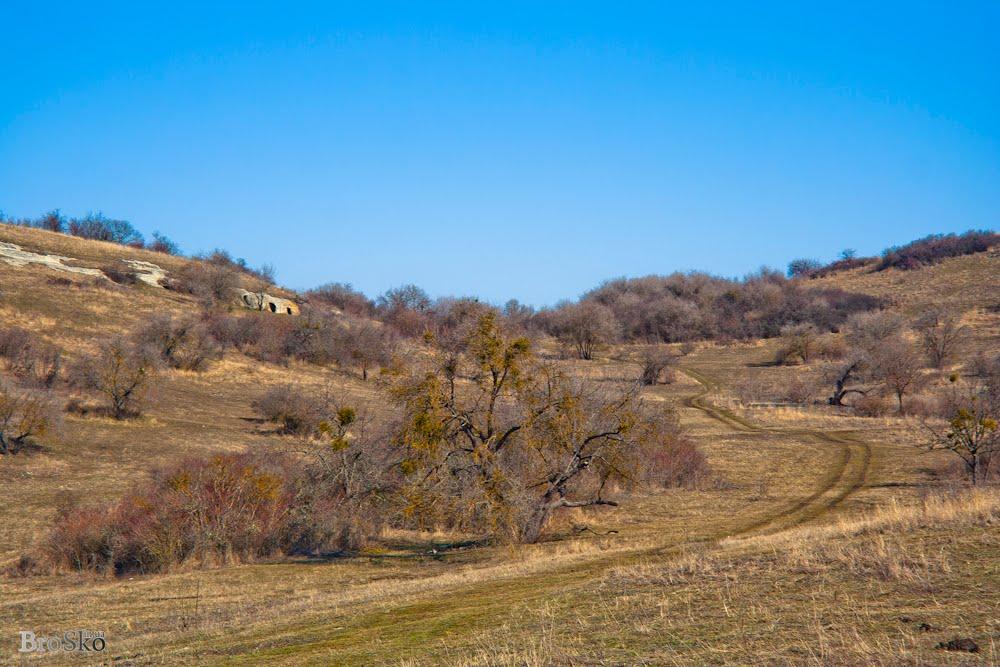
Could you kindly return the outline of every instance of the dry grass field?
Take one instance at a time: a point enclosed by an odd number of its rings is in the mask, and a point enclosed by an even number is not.
[[[939,475],[951,459],[919,449],[920,425],[912,418],[863,418],[821,406],[740,408],[732,399],[734,388],[750,379],[781,386],[803,368],[772,366],[774,343],[703,345],[683,357],[674,383],[643,389],[648,402],[672,407],[707,457],[713,475],[696,489],[641,494],[620,506],[563,516],[535,546],[485,546],[461,540],[466,536],[389,531],[359,555],[235,564],[118,579],[60,572],[24,577],[0,575],[0,663],[19,664],[17,631],[30,629],[42,634],[84,627],[106,632],[108,652],[92,664],[473,665],[947,665],[1000,664],[1000,495],[990,488],[973,494]],[[305,364],[272,365],[231,352],[204,373],[169,371],[146,414],[132,422],[69,414],[40,450],[0,458],[0,569],[14,562],[40,539],[67,493],[93,500],[115,498],[153,466],[187,454],[286,447],[284,440],[261,426],[249,403],[264,387],[286,383],[331,390],[354,405],[379,404],[376,385],[338,371]],[[57,343],[71,355],[98,348],[103,340],[158,312],[187,313],[196,307],[189,297],[145,285],[123,287],[32,265],[17,268],[0,261],[0,317]],[[846,272],[814,282],[889,297],[908,314],[941,300],[966,306],[979,350],[1000,348],[1000,314],[988,308],[999,298],[1000,255],[984,253],[909,272]],[[0,226],[0,239],[36,252],[57,253],[94,267],[128,256],[175,270],[186,260],[27,229]],[[637,365],[613,360],[629,356],[629,349],[615,349],[592,361],[562,361],[572,372],[595,378],[637,375]],[[944,651],[937,644],[969,636],[981,647],[978,653]],[[80,656],[51,654],[24,660],[31,664],[88,664]]]

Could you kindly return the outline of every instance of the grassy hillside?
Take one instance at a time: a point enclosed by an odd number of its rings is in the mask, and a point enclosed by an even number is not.
[[[995,608],[1000,607],[1000,501],[992,490],[970,495],[942,475],[950,458],[918,450],[919,422],[903,417],[867,418],[817,405],[748,408],[732,401],[735,388],[751,379],[780,386],[814,368],[773,366],[775,340],[727,345],[701,344],[681,360],[676,381],[642,389],[649,403],[675,407],[684,426],[708,457],[712,478],[695,490],[646,491],[619,507],[575,511],[556,522],[539,545],[487,546],[456,534],[388,531],[360,554],[181,569],[166,574],[109,578],[84,574],[0,575],[0,662],[17,664],[16,631],[53,632],[82,627],[106,631],[110,656],[140,664],[512,664],[995,664],[1000,658]],[[244,450],[280,451],[290,446],[249,405],[265,387],[291,383],[376,407],[385,400],[374,383],[334,369],[292,361],[286,366],[261,362],[230,350],[206,372],[168,371],[144,416],[128,421],[66,413],[60,430],[42,440],[40,450],[0,458],[0,567],[10,566],[42,537],[67,493],[93,500],[115,498],[155,466],[185,455]],[[192,297],[147,285],[120,286],[35,265],[15,267],[0,260],[0,316],[57,344],[72,357],[100,348],[102,342],[159,312],[190,313],[199,307]],[[909,272],[852,270],[810,282],[885,297],[909,315],[942,300],[967,308],[979,349],[998,350],[1000,314],[990,309],[1000,280],[1000,255],[994,252],[961,257]],[[0,225],[0,239],[32,251],[72,257],[79,266],[100,267],[124,258],[140,259],[176,272],[189,260],[33,230]],[[566,370],[585,378],[637,376],[636,350],[620,345],[592,361],[558,360]],[[944,651],[937,643],[968,636],[982,649],[976,654]],[[45,663],[81,662],[77,656],[49,655]],[[60,387],[60,400],[71,399],[72,390]]]

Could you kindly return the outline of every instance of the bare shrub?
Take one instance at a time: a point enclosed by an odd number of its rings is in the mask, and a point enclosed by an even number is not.
[[[843,338],[837,337],[831,335],[818,340],[816,351],[817,356],[827,360],[840,360],[845,358],[848,354],[848,349],[846,343]]]
[[[595,303],[609,308],[622,338],[628,341],[655,342],[678,342],[703,339],[734,340],[776,337],[784,326],[810,322],[820,330],[835,331],[851,313],[877,308],[881,302],[873,297],[831,288],[808,288],[801,280],[789,280],[777,272],[762,269],[740,281],[728,280],[698,273],[611,280],[581,297],[581,303]],[[533,319],[549,334],[556,335],[560,321],[559,312],[571,304],[538,313]]]
[[[176,243],[158,231],[153,231],[152,240],[147,246],[148,249],[155,252],[176,256],[181,254],[180,250]]]
[[[781,342],[776,359],[777,363],[787,365],[802,363],[807,363],[815,357],[818,351],[818,332],[814,325],[805,323],[783,327],[781,331]]]
[[[414,337],[423,335],[428,328],[430,317],[431,299],[424,290],[415,285],[407,284],[387,291],[376,300],[377,310],[383,321],[405,337]]]
[[[39,388],[51,388],[58,378],[62,367],[62,354],[59,348],[43,340],[38,336],[18,327],[0,328],[0,358],[5,359],[9,371],[22,382]]]
[[[789,402],[797,404],[807,404],[810,400],[813,394],[815,384],[806,377],[798,375],[789,380],[784,386],[783,399]]]
[[[354,289],[350,283],[328,283],[308,291],[305,295],[307,300],[311,303],[319,303],[336,308],[343,313],[359,317],[371,317],[375,311],[375,304],[362,293]]]
[[[153,387],[158,372],[159,362],[153,353],[128,341],[122,337],[116,337],[105,343],[98,354],[82,358],[71,371],[71,381],[78,386],[96,390],[107,400],[109,415],[116,419],[123,419],[140,415],[145,401]]]
[[[188,263],[178,271],[166,285],[175,291],[190,294],[207,306],[217,306],[229,304],[233,301],[235,291],[240,285],[240,274],[238,269],[231,265],[224,263],[214,263],[203,261]]]
[[[896,313],[882,310],[873,312],[858,313],[848,318],[845,328],[845,334],[848,344],[854,348],[868,354],[875,353],[884,342],[898,338],[903,330],[905,323],[902,317]]]
[[[941,369],[956,359],[960,354],[970,335],[969,328],[961,324],[961,315],[943,308],[933,308],[920,317],[913,325],[919,336],[921,346],[931,365],[937,369]]]
[[[327,399],[308,394],[300,388],[290,385],[282,385],[268,389],[251,403],[251,407],[265,419],[278,425],[281,433],[307,436],[318,433],[320,424],[326,417],[330,406]]]
[[[343,369],[356,368],[360,370],[362,379],[367,380],[371,369],[388,366],[392,360],[397,344],[392,331],[385,327],[369,321],[357,320],[344,323],[338,329],[338,341],[337,362]]]
[[[100,213],[86,215],[83,219],[71,219],[68,224],[68,231],[72,235],[87,239],[104,241],[137,247],[143,247],[143,235],[127,221],[106,218]]]
[[[788,278],[795,278],[808,277],[816,271],[820,269],[822,265],[818,260],[812,259],[796,259],[788,264],[787,272]]]
[[[563,307],[557,320],[555,333],[563,343],[574,350],[578,358],[588,360],[593,359],[595,353],[605,346],[618,340],[618,328],[613,312],[605,306],[592,302],[583,302],[578,304]]]
[[[871,355],[873,376],[883,384],[887,390],[896,396],[899,415],[904,413],[904,396],[918,388],[923,383],[923,377],[921,373],[922,365],[920,356],[916,350],[909,342],[902,338],[898,338],[885,341]]]
[[[61,214],[60,209],[54,209],[39,218],[33,222],[33,226],[49,231],[63,233],[66,229],[66,219]]]
[[[133,337],[136,344],[154,350],[169,367],[183,370],[198,371],[205,371],[210,364],[221,356],[221,349],[218,343],[213,339],[204,323],[192,318],[176,318],[168,314],[157,314],[150,318],[147,323],[136,330]]]
[[[876,394],[867,394],[856,399],[852,405],[857,414],[866,417],[879,417],[888,415],[890,408],[884,396]]]
[[[34,438],[42,437],[57,423],[58,415],[48,395],[35,391],[18,390],[0,383],[0,455],[15,454]]]
[[[668,351],[654,348],[643,353],[641,360],[642,368],[639,379],[640,383],[646,386],[653,386],[661,383],[669,384],[675,380],[675,374],[673,368],[676,363],[676,358]]]
[[[886,249],[883,253],[882,258],[874,270],[881,271],[890,268],[908,270],[935,263],[946,258],[982,252],[1000,243],[1000,234],[987,230],[970,230],[960,235],[952,234],[943,234],[931,235],[902,246],[897,246]]]
[[[740,403],[744,406],[748,406],[752,404],[765,401],[771,398],[765,383],[758,376],[750,376],[740,379],[734,386],[734,392]]]
[[[112,574],[160,572],[174,566],[193,561],[205,563],[247,561],[281,552],[287,543],[288,531],[295,502],[295,491],[281,457],[271,456],[266,460],[246,454],[186,460],[156,473],[151,481],[134,487],[119,502],[103,506],[69,506],[61,510],[43,548],[44,557],[56,567]]]

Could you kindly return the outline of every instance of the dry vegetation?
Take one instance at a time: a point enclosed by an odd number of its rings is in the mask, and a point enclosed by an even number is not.
[[[302,318],[229,311],[220,295],[235,283],[256,290],[262,280],[217,258],[196,264],[175,256],[20,227],[0,226],[0,239],[100,268],[130,257],[156,263],[190,284],[170,291],[0,263],[0,312],[9,336],[0,340],[5,397],[44,396],[48,428],[21,439],[18,453],[0,456],[0,661],[16,662],[17,629],[52,632],[81,627],[106,630],[110,655],[142,664],[880,664],[992,664],[998,657],[1000,501],[989,481],[970,491],[961,462],[952,452],[916,447],[951,429],[984,428],[980,416],[958,423],[938,418],[958,389],[979,390],[1000,345],[1000,314],[990,308],[1000,260],[992,251],[945,259],[917,269],[855,267],[800,282],[763,274],[741,289],[731,312],[710,305],[729,286],[709,280],[672,278],[640,284],[670,312],[700,313],[699,335],[677,334],[680,320],[660,319],[663,328],[624,335],[614,282],[565,312],[539,313],[508,303],[501,330],[484,325],[485,305],[466,299],[432,301],[416,287],[401,287],[373,303],[344,285],[329,285],[305,295]],[[692,444],[707,467],[665,483],[634,484],[633,465],[669,478],[670,465],[632,430],[641,459],[624,458],[619,429],[635,420],[640,399],[659,416],[656,440]],[[136,360],[156,371],[140,408],[101,398],[111,368],[136,371]],[[874,417],[864,415],[850,392],[839,406],[829,404],[837,373],[856,358],[864,361],[845,384],[885,401]],[[379,474],[417,442],[428,449],[409,461],[423,485]],[[495,539],[533,529],[540,496],[549,510],[533,545]],[[789,324],[781,312],[815,308],[825,298],[846,306]],[[418,508],[399,520],[384,490],[401,487]],[[525,430],[524,448],[507,455],[495,436],[515,427]],[[745,342],[665,344],[652,341],[715,337],[721,332]],[[505,370],[560,381],[495,383]],[[937,647],[963,637],[976,641],[978,654]],[[550,331],[522,359],[520,335]],[[865,314],[874,303],[888,304],[898,321]],[[735,319],[752,303],[756,316],[736,329]],[[77,570],[90,553],[116,556]],[[244,501],[221,509],[219,489]],[[496,392],[505,399],[492,413],[482,401]],[[579,443],[598,433],[608,440],[595,449]],[[88,543],[110,538],[118,547],[94,551]],[[49,655],[46,663],[80,662],[72,656]],[[455,382],[429,385],[427,371]],[[472,356],[467,341],[482,324]],[[12,422],[25,407],[10,401]],[[469,433],[480,445],[462,452]],[[950,307],[929,319],[930,306]]]

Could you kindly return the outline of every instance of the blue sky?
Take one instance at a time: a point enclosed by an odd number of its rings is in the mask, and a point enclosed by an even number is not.
[[[160,229],[190,253],[223,247],[255,264],[275,263],[281,282],[295,288],[346,280],[372,295],[409,281],[435,294],[474,294],[499,303],[510,297],[538,305],[576,296],[608,277],[697,269],[733,276],[802,256],[830,259],[847,246],[867,254],[926,234],[998,226],[1000,173],[1000,3],[727,3],[686,8],[672,3],[185,3],[144,3],[1,3],[5,56],[0,64],[0,210],[11,216],[33,216],[55,207],[72,216],[94,211],[129,220],[147,234]]]

